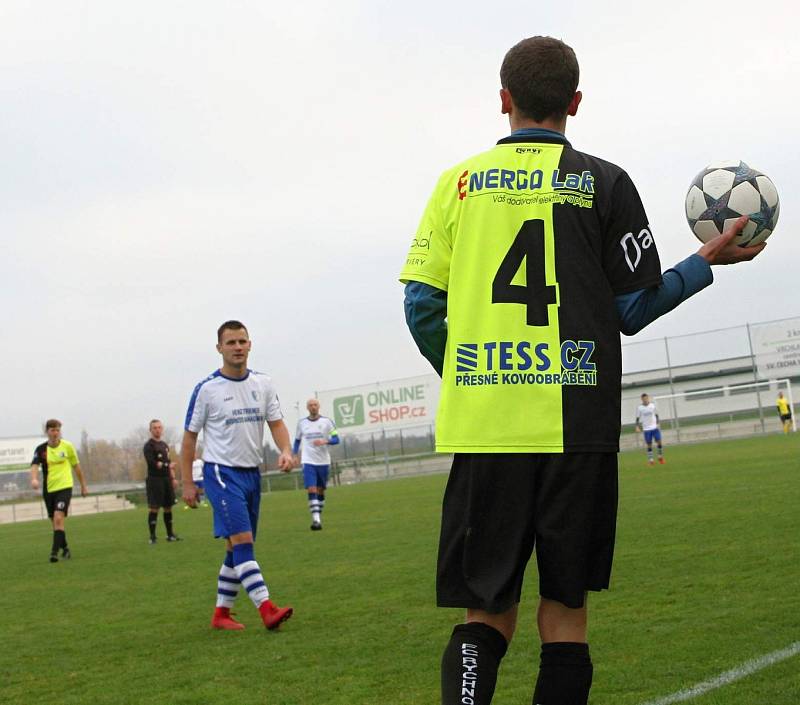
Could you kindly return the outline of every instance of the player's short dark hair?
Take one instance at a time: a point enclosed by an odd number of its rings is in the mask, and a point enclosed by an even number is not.
[[[222,334],[225,330],[239,330],[243,329],[249,333],[246,326],[241,322],[237,320],[228,320],[221,325],[218,329],[217,333],[218,337],[218,342],[220,342]]]
[[[52,418],[45,421],[45,431],[46,431],[52,428],[62,428],[62,423],[59,419]]]
[[[648,393],[643,393],[639,396],[642,398],[646,396],[650,396],[649,395]]]
[[[149,423],[150,428],[154,423],[161,423],[161,420],[159,419],[151,419]]]
[[[523,115],[540,123],[548,118],[559,118],[565,115],[578,86],[579,76],[579,66],[574,50],[560,40],[549,37],[536,36],[524,39],[510,49],[505,56],[500,71],[501,86],[509,91],[516,107]]]

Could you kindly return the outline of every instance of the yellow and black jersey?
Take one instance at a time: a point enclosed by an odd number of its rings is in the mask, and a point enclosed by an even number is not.
[[[617,451],[620,431],[621,350],[614,296],[661,284],[661,268],[655,244],[641,200],[629,176],[619,166],[574,150],[563,136],[553,132],[546,136],[510,136],[492,148],[443,173],[425,211],[399,279],[422,282],[447,292],[447,338],[440,403],[436,425],[437,449],[446,452],[514,452]]]
[[[49,494],[63,489],[73,488],[72,468],[78,465],[79,461],[75,448],[70,442],[61,439],[58,446],[52,447],[46,442],[36,447],[31,465],[37,465],[41,468],[43,476],[43,490]]]

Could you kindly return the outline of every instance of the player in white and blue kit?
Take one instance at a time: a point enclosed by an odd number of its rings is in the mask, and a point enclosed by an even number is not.
[[[196,386],[189,402],[181,453],[181,466],[184,502],[192,508],[197,506],[198,490],[192,479],[192,465],[200,431],[204,433],[203,468],[205,493],[214,510],[214,536],[226,538],[226,556],[219,573],[216,608],[210,626],[219,629],[243,629],[244,625],[232,618],[230,612],[241,585],[245,588],[267,628],[273,630],[292,615],[292,607],[280,608],[269,599],[269,592],[253,550],[257,527],[261,495],[261,480],[259,467],[263,460],[263,439],[265,422],[269,426],[272,437],[280,451],[278,466],[287,473],[292,467],[291,441],[282,414],[276,391],[269,377],[248,369],[246,363],[252,345],[246,328],[240,321],[228,321],[219,328],[217,350],[222,355],[223,365]]]
[[[641,395],[641,399],[642,403],[637,407],[636,418],[636,432],[643,432],[647,449],[648,465],[654,465],[654,458],[652,444],[655,439],[658,451],[658,460],[659,464],[664,464],[665,460],[663,454],[662,437],[659,427],[659,418],[655,403],[650,401],[649,397],[646,393]]]
[[[304,483],[308,496],[308,503],[312,518],[311,530],[322,530],[321,517],[324,506],[326,489],[331,461],[328,446],[338,444],[340,440],[335,426],[332,420],[319,414],[320,404],[317,399],[311,399],[306,403],[309,416],[298,421],[293,450],[295,456],[302,446],[301,460],[303,471]]]

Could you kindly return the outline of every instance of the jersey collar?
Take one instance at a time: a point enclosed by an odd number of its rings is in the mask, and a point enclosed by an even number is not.
[[[563,133],[557,131],[544,128],[522,128],[512,132],[510,136],[504,138],[498,141],[497,144],[534,143],[549,143],[562,144],[566,146],[571,146]]]
[[[218,376],[230,381],[239,382],[245,381],[250,375],[251,371],[248,367],[247,373],[244,377],[238,378],[230,377],[222,373],[221,369],[218,369],[215,374],[215,376]]]

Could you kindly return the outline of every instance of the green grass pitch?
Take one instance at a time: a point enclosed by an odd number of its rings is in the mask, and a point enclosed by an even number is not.
[[[438,475],[330,489],[323,531],[312,533],[303,492],[265,494],[256,553],[276,602],[293,604],[296,615],[277,632],[265,632],[250,601],[240,594],[237,613],[248,629],[238,633],[213,632],[208,626],[224,546],[210,537],[210,509],[176,512],[176,529],[185,541],[149,547],[144,509],[69,519],[67,526],[73,560],[48,564],[50,534],[46,521],[0,526],[1,594],[0,700],[5,704],[161,704],[371,705],[380,703],[426,705],[438,702],[438,668],[441,652],[460,611],[435,609],[433,584],[440,500],[446,476]],[[799,434],[669,448],[666,467],[647,468],[643,452],[622,454],[617,552],[611,591],[590,596],[590,639],[595,668],[591,705],[635,705],[664,696],[800,640],[800,438]],[[536,562],[529,567],[518,632],[502,667],[495,702],[499,705],[529,703],[539,654],[535,630]],[[691,701],[695,705],[796,705],[800,700],[800,657],[795,657]]]

